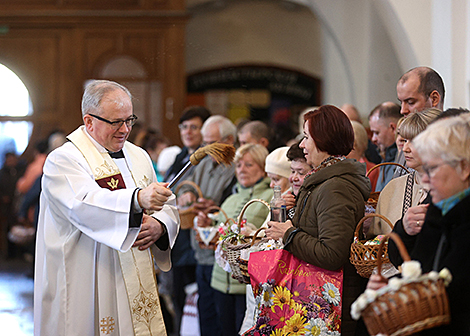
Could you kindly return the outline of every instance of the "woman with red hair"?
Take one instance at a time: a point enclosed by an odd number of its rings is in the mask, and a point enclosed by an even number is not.
[[[356,326],[349,313],[349,307],[361,291],[361,280],[349,260],[349,253],[356,225],[364,215],[364,204],[370,193],[370,181],[365,175],[365,166],[355,160],[345,158],[354,147],[354,132],[348,117],[336,106],[325,105],[304,114],[304,138],[299,146],[303,149],[308,164],[314,167],[306,177],[299,192],[296,211],[292,221],[268,223],[267,236],[274,239],[283,238],[286,249],[298,258],[310,264],[331,271],[344,269],[342,313],[342,335],[354,335]]]

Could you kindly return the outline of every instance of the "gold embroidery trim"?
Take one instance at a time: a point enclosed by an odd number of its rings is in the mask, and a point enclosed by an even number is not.
[[[117,188],[119,183],[119,179],[110,178],[112,179],[108,182],[107,183],[112,189],[116,189]]]
[[[132,309],[132,313],[137,321],[142,322],[146,325],[151,335],[152,333],[150,325],[153,318],[157,315],[159,307],[159,300],[158,296],[151,292],[146,290],[142,285],[140,273],[139,269],[133,249],[131,251],[133,257],[137,275],[139,282],[139,293],[134,297],[133,302]]]
[[[106,161],[102,164],[102,165],[95,168],[95,180],[104,178],[109,176],[113,176],[118,174],[120,173],[118,169],[117,169],[111,165]]]
[[[105,317],[100,320],[100,329],[101,333],[106,334],[110,334],[114,331],[115,327],[115,322],[113,317],[109,316]]]

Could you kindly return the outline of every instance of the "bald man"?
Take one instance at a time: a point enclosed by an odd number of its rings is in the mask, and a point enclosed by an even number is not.
[[[443,110],[445,91],[443,80],[439,74],[433,69],[429,67],[421,66],[411,69],[401,76],[397,84],[397,97],[401,104],[401,108],[400,113],[405,117],[412,113],[419,112],[432,107]],[[398,164],[407,165],[403,153],[399,151],[395,160]],[[392,178],[398,177],[407,173],[404,169],[397,167]]]
[[[401,108],[400,113],[405,117],[414,112],[420,112],[424,109],[434,107],[443,110],[445,91],[443,80],[437,72],[431,68],[427,67],[417,67],[412,69],[411,69],[401,76],[397,84],[397,97],[401,104]]]

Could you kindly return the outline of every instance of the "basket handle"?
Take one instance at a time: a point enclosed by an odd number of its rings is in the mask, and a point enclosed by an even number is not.
[[[409,173],[410,173],[409,169],[401,164],[393,162],[384,162],[379,164],[378,164],[374,166],[368,171],[367,170],[366,176],[370,176],[368,175],[374,170],[382,166],[389,165],[393,165],[401,167],[403,169]]]
[[[393,231],[393,225],[388,218],[380,214],[375,213],[372,213],[365,215],[359,222],[354,233],[354,238],[355,236],[358,240],[359,238],[359,231],[363,223],[369,218],[374,217],[378,217],[386,222],[390,227]]]
[[[233,218],[227,218],[227,219],[224,224],[226,224],[226,225],[230,222],[232,222],[232,224],[237,224]]]
[[[252,238],[251,245],[252,246],[253,246],[257,237],[260,232],[266,229],[266,227],[260,227],[254,234]]]
[[[243,217],[244,214],[249,205],[253,204],[251,203],[259,202],[263,204],[270,210],[270,205],[265,201],[261,199],[252,199],[245,204],[240,213],[238,217],[238,225],[240,229],[241,225],[241,224]]]
[[[202,192],[199,186],[195,183],[189,180],[185,180],[181,182],[180,182],[175,190],[175,195],[177,194],[180,189],[183,185],[188,185],[193,187],[197,193],[198,194],[198,198],[202,198],[203,196]]]
[[[397,246],[401,256],[404,261],[410,261],[411,259],[407,250],[404,244],[399,235],[393,232],[391,232],[385,236],[380,243],[378,251],[377,262],[378,273],[382,278],[386,280],[381,274],[382,268],[382,259],[383,251],[385,243],[388,239],[392,239],[395,243]]]

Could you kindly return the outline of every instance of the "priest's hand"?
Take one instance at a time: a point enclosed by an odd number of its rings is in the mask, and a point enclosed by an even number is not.
[[[168,183],[160,183],[156,182],[151,184],[143,189],[139,190],[138,195],[138,201],[140,206],[144,209],[158,211],[162,210],[163,206],[167,201],[172,194],[171,190],[167,188]]]
[[[164,227],[163,229],[163,224],[154,218],[143,213],[143,219],[140,232],[135,242],[134,243],[133,247],[139,247],[139,250],[144,250],[148,248],[158,240],[165,232]]]

